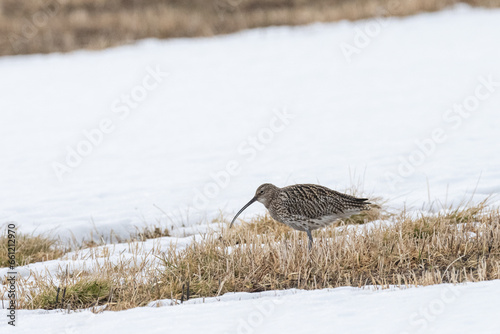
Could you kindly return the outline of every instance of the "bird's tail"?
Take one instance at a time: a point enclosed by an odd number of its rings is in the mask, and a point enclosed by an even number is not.
[[[376,210],[380,210],[381,208],[381,206],[379,204],[370,202],[366,202],[364,203],[363,204],[363,211]]]

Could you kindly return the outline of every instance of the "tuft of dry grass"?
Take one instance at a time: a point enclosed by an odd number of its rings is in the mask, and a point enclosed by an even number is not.
[[[380,221],[381,216],[374,216],[370,224],[335,226],[315,231],[313,249],[309,250],[305,233],[294,231],[264,215],[230,229],[223,225],[221,231],[215,231],[196,238],[183,249],[172,245],[166,249],[155,248],[144,253],[139,252],[138,244],[130,243],[128,247],[136,253],[131,257],[123,258],[116,262],[103,247],[90,249],[86,256],[96,260],[91,270],[64,272],[53,278],[34,275],[30,281],[21,281],[20,308],[82,308],[99,306],[111,310],[121,310],[145,305],[154,300],[171,299],[173,304],[188,298],[216,296],[229,292],[239,291],[254,292],[288,288],[311,289],[332,288],[342,286],[417,286],[444,283],[456,283],[500,279],[500,210],[477,206],[431,215],[411,216],[403,212]],[[57,287],[66,290],[67,298],[56,301]]]
[[[63,255],[66,251],[60,244],[59,241],[47,235],[39,235],[17,234],[16,237],[16,258],[17,266],[22,266],[31,263],[52,260],[56,259]],[[0,267],[5,267],[9,266],[8,249],[8,244],[6,235],[2,235],[0,238]]]
[[[207,0],[32,0],[28,1],[8,0],[0,0],[0,55],[7,55],[56,52],[66,52],[78,49],[98,49],[125,44],[141,39],[154,37],[161,38],[209,36],[230,33],[245,29],[281,25],[300,25],[316,22],[327,22],[343,20],[357,20],[380,16],[405,16],[423,12],[437,11],[457,3],[466,3],[473,6],[500,7],[500,0],[348,0]]]
[[[136,226],[136,232],[131,234],[131,238],[127,241],[145,241],[148,239],[153,239],[163,237],[170,236],[170,232],[168,228],[166,227],[161,226],[157,225],[147,225],[142,228],[137,228]]]

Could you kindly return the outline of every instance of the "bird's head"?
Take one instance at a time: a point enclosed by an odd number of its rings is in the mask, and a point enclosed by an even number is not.
[[[278,189],[278,187],[274,186],[275,185],[269,183],[265,183],[258,187],[255,194],[254,199],[259,202],[263,204],[264,206],[268,207],[271,201],[274,197]]]
[[[267,183],[263,184],[257,188],[255,195],[236,215],[232,221],[230,225],[231,228],[234,222],[241,213],[249,206],[256,201],[262,203],[267,208],[277,192],[279,188],[271,184]]]

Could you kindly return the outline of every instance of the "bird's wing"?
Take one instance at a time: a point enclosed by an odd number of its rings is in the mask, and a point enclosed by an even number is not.
[[[297,185],[284,188],[280,195],[283,206],[287,212],[287,214],[304,219],[315,219],[323,216],[343,214],[345,210],[348,210],[351,202],[355,203],[356,198],[346,195],[347,197],[341,196],[344,195],[324,187],[320,187],[316,185]]]

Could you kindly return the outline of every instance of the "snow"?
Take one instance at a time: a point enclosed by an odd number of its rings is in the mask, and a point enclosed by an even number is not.
[[[392,207],[427,208],[434,199],[443,205],[457,204],[473,196],[478,201],[499,191],[498,159],[492,150],[500,138],[499,47],[498,10],[459,8],[406,18],[259,29],[214,38],[141,41],[135,45],[94,52],[6,57],[0,58],[1,124],[0,222],[16,221],[22,231],[52,232],[64,236],[87,237],[92,230],[125,236],[137,226],[159,222],[165,226],[184,227],[210,221],[222,212],[228,218],[250,199],[258,185],[267,181],[282,186],[297,183],[319,183],[341,191],[359,183],[367,195],[384,196]],[[474,105],[478,107],[470,112],[462,106],[462,115],[452,110],[456,104]],[[348,44],[358,49],[347,61],[342,50]],[[256,203],[248,209],[247,216],[266,211]],[[73,155],[68,166],[66,158],[73,149],[82,153],[79,159]],[[362,31],[370,32],[369,43],[359,38]],[[64,171],[58,179],[54,163]],[[473,100],[476,93],[487,98]],[[487,88],[483,82],[493,80]]]
[[[194,300],[178,306],[144,307],[118,312],[105,312],[97,314],[87,311],[67,313],[60,311],[19,311],[17,333],[104,333],[108,332],[123,333],[135,333],[139,332],[158,333],[246,333],[367,333],[498,333],[500,301],[496,297],[500,292],[500,280],[453,286],[448,284],[416,288],[376,290],[372,288],[361,289],[348,287],[310,291],[293,290],[283,291],[271,291],[260,294],[237,293],[224,295],[216,300]],[[4,322],[0,322],[0,330],[7,326]]]
[[[141,226],[158,224],[172,229],[172,236],[140,243],[103,246],[92,251],[66,254],[62,259],[33,264],[17,269],[25,279],[32,273],[52,275],[68,266],[72,271],[102,263],[99,252],[108,252],[111,263],[175,244],[179,250],[206,231],[219,228],[213,218],[231,216],[249,200],[260,183],[269,182],[282,186],[297,183],[319,183],[341,191],[358,185],[365,195],[384,197],[392,209],[405,207],[416,216],[419,209],[437,212],[444,207],[480,201],[491,195],[491,204],[498,204],[500,161],[495,147],[500,140],[500,46],[500,10],[460,7],[404,18],[256,29],[226,36],[196,39],[146,40],[133,45],[94,52],[6,57],[0,58],[0,135],[0,224],[14,220],[22,233],[44,233],[80,239],[94,233],[126,237]],[[347,288],[311,291],[287,290],[253,294],[237,293],[171,306],[169,300],[151,302],[160,306],[105,313],[19,310],[16,330],[21,333],[155,332],[190,333],[423,333],[498,333],[500,281],[386,290]],[[356,234],[387,222],[376,221],[362,228],[344,227]],[[266,211],[257,203],[246,210],[247,217]],[[6,276],[6,268],[0,268],[0,277]],[[0,331],[9,325],[0,321]]]

